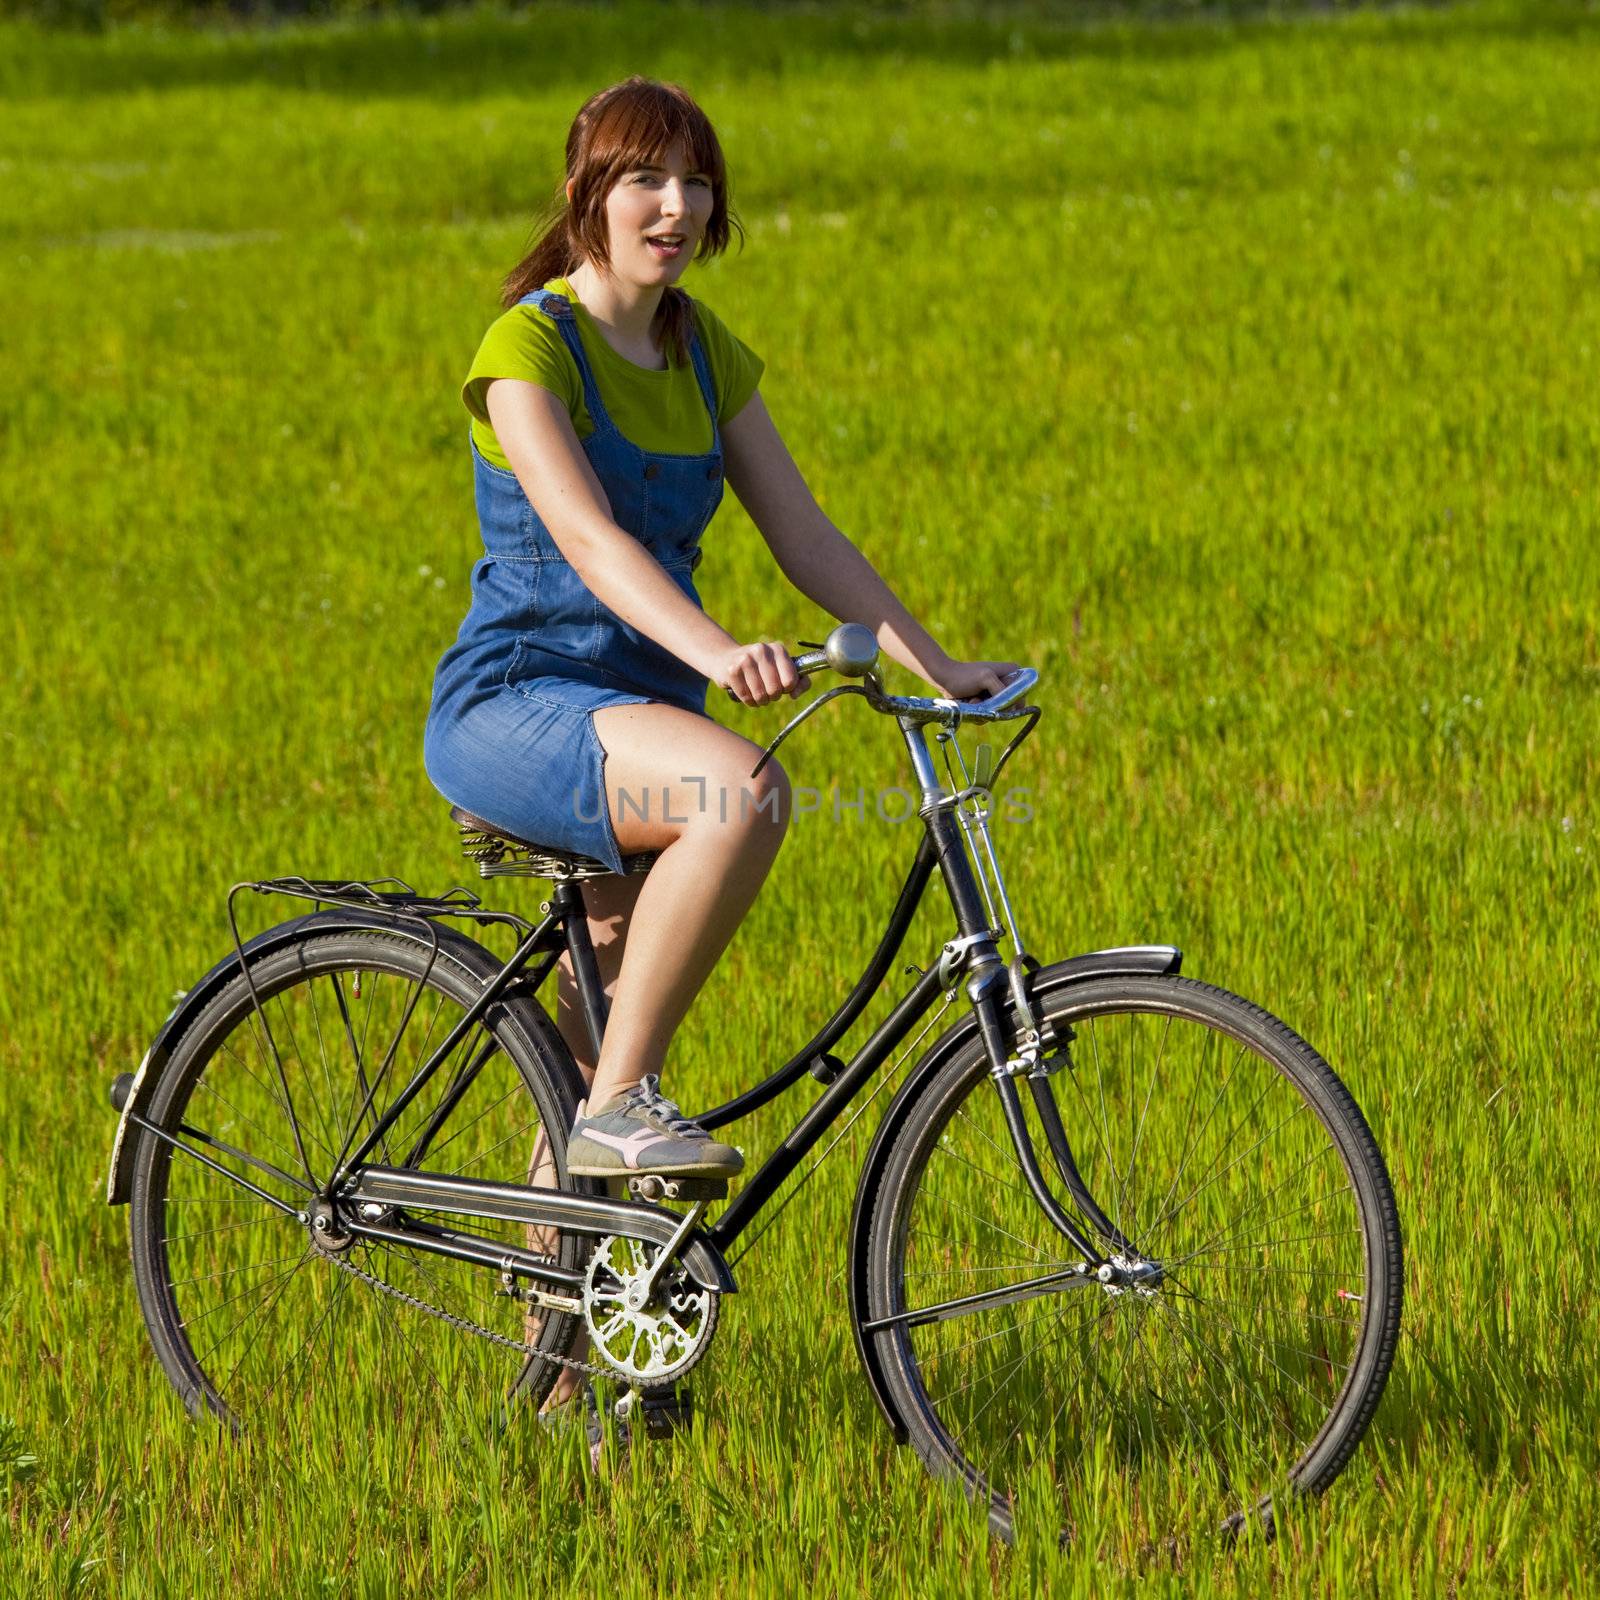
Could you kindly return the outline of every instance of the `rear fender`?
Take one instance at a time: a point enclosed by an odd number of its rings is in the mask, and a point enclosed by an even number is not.
[[[109,1165],[106,1199],[109,1205],[126,1204],[130,1198],[132,1174],[131,1150],[138,1142],[127,1137],[131,1114],[146,1116],[161,1074],[186,1031],[216,996],[240,973],[239,952],[231,951],[179,998],[140,1062],[122,1109]],[[374,912],[340,908],[300,916],[268,929],[243,944],[244,960],[251,964],[308,935],[359,929],[379,929],[430,948],[428,930],[415,923]],[[518,991],[519,977],[504,1001],[563,1090],[573,1117],[583,1091],[574,1063],[545,1011],[528,990]],[[486,983],[505,965],[490,951],[451,927],[434,924],[439,949]]]
[[[858,1182],[850,1227],[849,1252],[849,1299],[856,1346],[874,1396],[898,1444],[907,1443],[908,1434],[886,1382],[875,1339],[864,1339],[860,1329],[867,1312],[867,1237],[873,1203],[886,1169],[890,1152],[916,1101],[952,1058],[978,1036],[977,1014],[970,1012],[935,1041],[905,1079],[881,1121]],[[1027,980],[1030,998],[1036,1000],[1077,983],[1110,975],[1175,975],[1181,968],[1182,952],[1166,945],[1141,945],[1091,952],[1039,969]],[[1014,1032],[1017,1020],[1008,990],[1002,990],[1006,1030]]]

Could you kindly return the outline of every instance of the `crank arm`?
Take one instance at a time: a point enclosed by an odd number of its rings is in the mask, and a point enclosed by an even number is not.
[[[1018,1284],[981,1292],[922,1308],[872,1320],[861,1325],[862,1333],[872,1333],[900,1326],[911,1328],[966,1315],[983,1310],[1025,1302],[1050,1292],[1096,1285],[1101,1281],[1088,1271],[1086,1262]]]
[[[736,1284],[719,1250],[703,1232],[696,1231],[680,1242],[683,1217],[665,1208],[642,1203],[408,1169],[373,1166],[360,1170],[338,1195],[340,1200],[357,1219],[362,1205],[393,1206],[544,1226],[594,1236],[613,1234],[667,1247],[682,1244],[680,1259],[696,1285],[725,1294],[736,1292]]]

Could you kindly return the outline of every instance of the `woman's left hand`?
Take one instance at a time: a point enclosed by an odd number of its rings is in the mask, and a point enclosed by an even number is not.
[[[1020,670],[1017,664],[1005,661],[978,660],[974,661],[953,661],[933,680],[943,695],[954,700],[970,700],[986,698],[1000,690],[1008,679]]]

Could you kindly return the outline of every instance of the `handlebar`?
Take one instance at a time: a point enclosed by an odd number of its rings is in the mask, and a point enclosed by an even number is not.
[[[1038,715],[1036,708],[1018,703],[1039,680],[1037,669],[1022,668],[995,693],[978,701],[960,701],[944,697],[898,696],[886,694],[877,675],[878,647],[872,632],[862,624],[846,623],[834,628],[823,645],[800,641],[807,653],[794,658],[796,669],[803,675],[825,669],[863,680],[861,684],[839,684],[812,699],[780,732],[768,746],[756,768],[757,774],[781,743],[803,720],[829,701],[847,694],[860,694],[875,710],[895,716],[904,725],[942,724],[953,728],[964,722],[989,722]]]
[[[1021,668],[994,694],[978,701],[960,701],[945,697],[894,696],[884,693],[875,671],[879,653],[875,637],[863,624],[847,623],[834,628],[823,645],[800,640],[807,653],[793,657],[796,670],[803,676],[829,668],[844,676],[864,678],[869,688],[863,694],[876,709],[923,722],[953,722],[997,719],[1000,712],[1012,706],[1039,681],[1037,669]]]

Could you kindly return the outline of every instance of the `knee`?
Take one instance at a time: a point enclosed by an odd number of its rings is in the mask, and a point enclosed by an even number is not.
[[[781,834],[787,827],[791,813],[793,800],[791,783],[785,769],[775,760],[769,760],[756,778],[749,777],[747,771],[740,782],[740,821],[753,829],[773,830]]]
[[[756,777],[750,776],[756,758],[742,752],[708,774],[703,801],[697,813],[706,824],[725,834],[731,830],[747,835],[766,835],[786,829],[792,804],[790,780],[779,762],[769,760]]]

